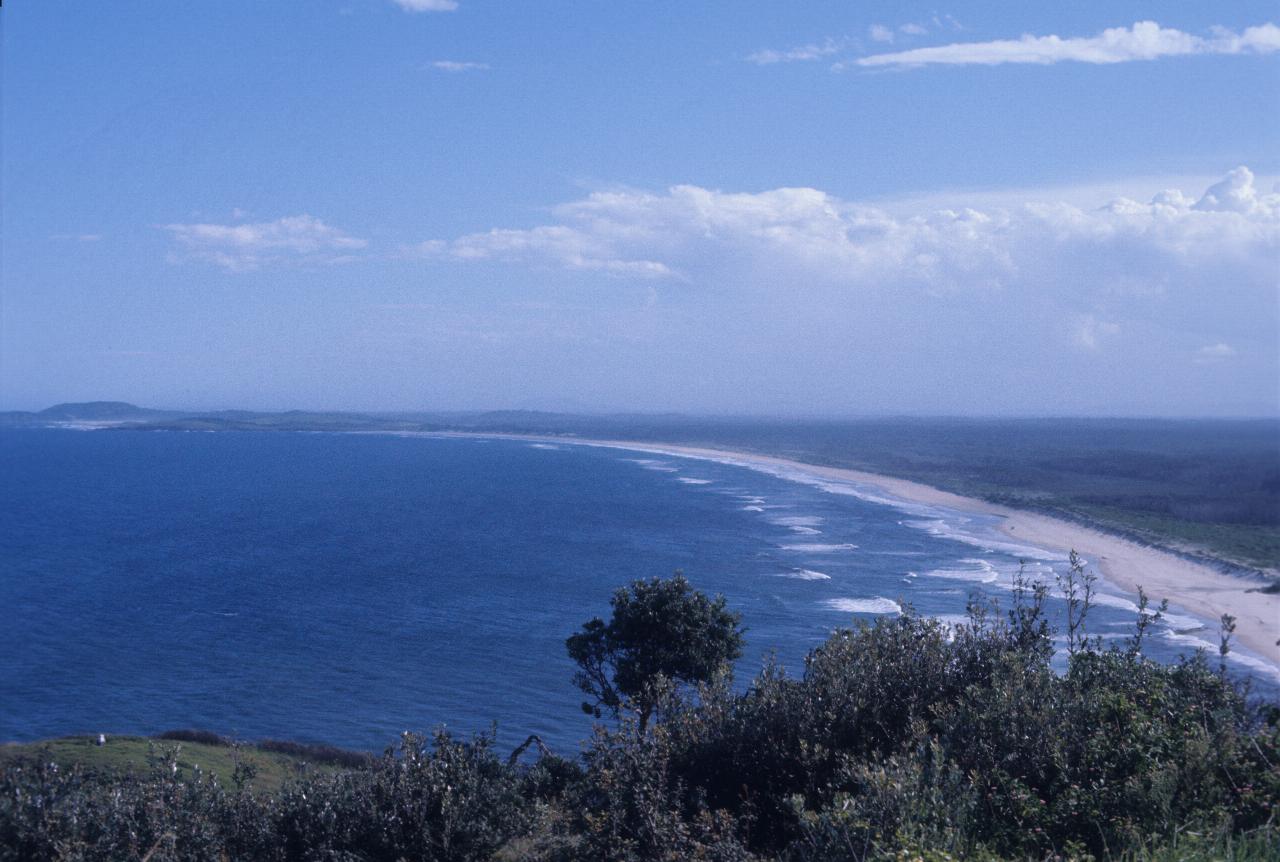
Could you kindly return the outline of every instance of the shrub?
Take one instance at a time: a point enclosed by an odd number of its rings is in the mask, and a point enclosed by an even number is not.
[[[583,710],[598,717],[606,709],[616,716],[628,701],[636,706],[640,731],[644,730],[657,702],[650,694],[663,679],[679,684],[694,684],[710,680],[741,655],[743,641],[739,614],[727,610],[723,595],[712,599],[694,589],[679,573],[672,579],[639,580],[616,591],[611,601],[613,612],[608,624],[598,618],[587,621],[582,630],[568,638],[566,644],[570,656],[581,668],[573,680],[595,702],[583,702]]]
[[[196,729],[177,729],[163,732],[154,738],[161,740],[196,743],[218,747],[231,747],[235,744],[234,740],[211,731]]]
[[[649,677],[637,695],[662,721],[645,727],[642,714],[623,713],[616,728],[598,727],[580,763],[543,752],[531,765],[497,755],[493,733],[464,742],[441,732],[430,738],[409,734],[380,758],[358,755],[345,766],[327,748],[275,742],[262,747],[339,765],[339,770],[303,772],[276,794],[220,786],[211,776],[179,768],[178,746],[157,748],[148,771],[123,775],[59,768],[46,751],[31,761],[0,764],[0,860],[401,859],[567,862],[571,860],[929,860],[1019,858],[1168,859],[1275,858],[1280,820],[1280,708],[1249,706],[1244,691],[1201,654],[1173,665],[1156,665],[1140,655],[1143,617],[1132,644],[1106,651],[1084,634],[1085,601],[1065,672],[1052,671],[1053,635],[1043,617],[1044,587],[1020,583],[1008,612],[974,604],[969,623],[951,629],[910,612],[837,631],[811,653],[797,678],[770,664],[745,691],[735,691],[723,673],[702,680],[694,696],[662,673]]]
[[[366,752],[355,751],[322,744],[307,744],[284,740],[266,739],[257,743],[256,747],[262,751],[285,754],[318,764],[337,766],[353,769],[365,768],[373,764],[375,758]]]

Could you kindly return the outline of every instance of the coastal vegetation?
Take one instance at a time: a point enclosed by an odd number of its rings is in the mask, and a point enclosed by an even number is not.
[[[599,718],[605,709],[618,719],[625,704],[631,704],[636,710],[639,730],[643,732],[660,701],[664,682],[676,685],[707,683],[742,654],[741,615],[727,610],[723,596],[713,600],[693,589],[679,572],[674,578],[639,581],[616,591],[611,602],[613,611],[608,624],[596,617],[566,641],[567,650],[580,669],[573,681],[595,702],[583,702],[582,710]]]
[[[364,765],[303,767],[278,784],[250,768],[236,768],[230,780],[192,762],[183,751],[220,740],[157,742],[145,768],[103,768],[69,762],[52,747],[0,762],[0,859],[241,859],[626,860],[1063,859],[1273,859],[1280,844],[1280,707],[1250,702],[1247,690],[1204,653],[1166,666],[1143,657],[1144,638],[1159,610],[1143,606],[1127,639],[1103,642],[1088,630],[1089,589],[1078,567],[1062,586],[1074,599],[1065,668],[1052,665],[1059,637],[1044,618],[1049,587],[1020,579],[1007,607],[971,600],[967,622],[949,625],[908,611],[836,631],[808,656],[798,677],[771,663],[744,688],[728,678],[738,621],[719,601],[702,596],[681,581],[640,581],[615,597],[611,621],[593,620],[575,637],[616,647],[625,642],[594,633],[622,629],[634,610],[666,604],[688,626],[679,634],[668,619],[650,631],[663,655],[709,642],[721,644],[714,669],[685,673],[680,685],[663,673],[665,658],[622,685],[623,651],[600,678],[618,694],[617,719],[599,724],[579,757],[524,745],[504,757],[495,730],[471,739],[406,733],[396,746]],[[1225,619],[1221,652],[1229,651],[1231,620]]]
[[[144,773],[163,759],[173,756],[179,772],[184,775],[206,774],[227,786],[233,786],[238,776],[252,776],[253,785],[261,789],[274,791],[302,772],[360,768],[370,765],[374,758],[370,753],[342,749],[326,745],[310,745],[291,741],[267,739],[252,743],[241,742],[206,730],[172,730],[153,737],[129,736],[74,736],[27,744],[11,743],[0,745],[0,769],[43,759],[61,769],[77,766],[99,774],[122,776]]]

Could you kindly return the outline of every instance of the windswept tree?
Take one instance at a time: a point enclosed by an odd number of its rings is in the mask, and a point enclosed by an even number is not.
[[[727,610],[724,596],[709,597],[694,589],[679,572],[671,579],[638,580],[616,591],[611,600],[613,612],[608,624],[599,618],[592,619],[566,641],[568,652],[580,668],[573,681],[595,702],[583,702],[583,710],[599,718],[606,709],[616,717],[628,700],[636,708],[642,732],[655,708],[654,684],[663,678],[686,685],[709,681],[742,654],[743,641],[740,614]]]

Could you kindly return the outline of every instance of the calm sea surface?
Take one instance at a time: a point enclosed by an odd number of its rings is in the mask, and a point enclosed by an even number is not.
[[[730,464],[625,450],[511,441],[362,435],[23,430],[0,434],[0,742],[82,732],[147,733],[198,726],[245,738],[282,737],[379,750],[405,729],[485,730],[496,720],[500,743],[511,747],[533,732],[567,753],[589,734],[563,641],[591,616],[607,616],[609,595],[621,584],[682,569],[698,589],[724,594],[745,619],[749,648],[737,671],[746,680],[771,651],[792,668],[835,627],[911,605],[920,613],[958,620],[973,589],[1004,599],[1020,558],[1034,575],[1049,578],[1063,563],[1055,554],[1003,543],[982,519],[944,510],[876,503],[864,489]],[[1178,611],[1151,641],[1148,653],[1164,661],[1217,638],[1203,623]],[[1132,598],[1110,587],[1089,622],[1105,638],[1123,637],[1133,621]],[[1276,670],[1243,654],[1233,666],[1274,694]]]

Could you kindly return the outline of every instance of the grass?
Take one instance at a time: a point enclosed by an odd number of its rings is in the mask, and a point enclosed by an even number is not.
[[[1280,526],[1270,525],[1206,523],[1189,521],[1114,507],[1080,506],[1075,509],[1099,525],[1123,532],[1132,532],[1149,541],[1206,552],[1228,561],[1261,570],[1275,569],[1280,558]],[[1065,508],[1070,511],[1070,503]]]
[[[1280,834],[1274,826],[1267,825],[1243,834],[1234,835],[1228,830],[1209,835],[1181,832],[1171,840],[1153,842],[1152,846],[1125,851],[1119,858],[1123,862],[1218,862],[1223,859],[1232,862],[1274,862],[1280,849]]]
[[[197,767],[206,774],[212,773],[224,786],[233,787],[233,774],[238,760],[253,765],[257,771],[251,783],[259,790],[276,790],[289,779],[308,769],[333,772],[338,768],[297,755],[263,751],[251,746],[237,748],[184,741],[180,742],[135,736],[107,736],[105,745],[99,747],[94,736],[73,736],[32,743],[9,743],[0,745],[0,770],[39,760],[50,760],[63,768],[79,765],[87,769],[107,773],[144,773],[168,751],[178,746],[178,766],[181,774],[192,775]]]

